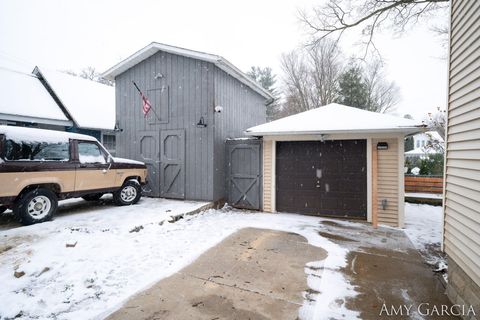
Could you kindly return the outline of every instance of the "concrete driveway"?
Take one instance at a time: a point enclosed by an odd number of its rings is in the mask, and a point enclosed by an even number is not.
[[[205,253],[191,265],[131,299],[119,310],[110,316],[109,319],[295,319],[304,300],[302,294],[307,287],[304,265],[313,260],[323,260],[327,255],[323,249],[309,245],[306,239],[296,234],[262,229],[247,228],[235,233]]]
[[[324,259],[327,253],[320,248],[309,245],[304,238],[296,234],[271,230],[247,228],[235,233],[205,253],[189,266],[131,298],[122,308],[110,315],[109,319],[298,319],[299,309],[314,292],[307,286],[306,263]],[[346,309],[357,310],[361,319],[438,319],[435,315],[431,316],[420,314],[426,310],[421,308],[423,302],[431,306],[451,305],[437,276],[421,257],[401,230],[386,228],[373,229],[369,224],[337,222],[329,220],[319,222],[318,230],[321,236],[349,249],[347,267],[340,271],[346,276],[357,292],[356,296],[346,300]],[[345,319],[345,315],[315,314],[314,319]],[[401,316],[393,316],[384,312],[400,306],[406,307]],[[440,319],[455,318],[446,316]]]

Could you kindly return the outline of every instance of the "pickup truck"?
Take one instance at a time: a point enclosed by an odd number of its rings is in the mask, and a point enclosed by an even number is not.
[[[58,200],[80,197],[88,201],[93,201],[97,200],[106,193],[112,193],[115,205],[129,205],[136,204],[141,196],[141,186],[146,183],[147,169],[144,163],[132,160],[112,157],[99,141],[91,136],[67,132],[0,125],[0,214],[9,208],[13,210],[23,224],[27,225],[46,221],[53,217],[58,207]]]

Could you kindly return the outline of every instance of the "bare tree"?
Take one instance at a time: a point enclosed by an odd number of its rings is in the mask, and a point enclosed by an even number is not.
[[[285,75],[285,103],[282,110],[283,115],[293,114],[306,111],[315,107],[312,104],[312,97],[311,88],[309,80],[309,72],[302,53],[298,50],[282,55],[282,68]]]
[[[328,104],[336,100],[338,89],[338,78],[342,69],[342,65],[340,61],[340,51],[335,42],[328,40],[324,40],[311,47],[295,50],[282,56],[282,68],[284,72],[285,96],[285,102],[283,106],[283,115],[287,115],[302,112]]]
[[[311,65],[311,76],[313,81],[315,100],[321,106],[328,104],[336,100],[337,95],[338,79],[342,69],[342,66],[340,60],[340,51],[336,42],[330,41],[322,41],[313,46],[308,52],[310,65]]]
[[[77,76],[79,75],[75,72],[71,70],[62,70],[62,72],[72,76]]]
[[[80,73],[79,76],[85,79],[91,80],[96,82],[99,77],[99,73],[97,72],[96,71],[94,67],[88,66],[90,67],[83,68]]]
[[[364,82],[367,93],[367,109],[370,111],[385,113],[394,110],[395,106],[399,101],[399,88],[392,82],[387,81],[383,73],[383,66],[381,60],[376,59],[371,62],[367,63],[364,74]]]
[[[446,130],[447,116],[446,111],[438,107],[436,112],[432,114],[433,113],[428,113],[428,115],[424,120],[427,126],[430,130],[435,131],[441,136],[443,140],[445,140]]]
[[[77,73],[71,70],[64,70],[63,72],[70,75],[79,77],[93,81],[101,83],[106,85],[113,86],[114,82],[101,77],[101,75],[99,72],[98,73],[94,67],[89,66],[89,67],[84,68],[79,72],[81,73]]]
[[[430,17],[448,7],[450,0],[327,0],[327,4],[313,8],[313,13],[301,12],[300,15],[301,21],[311,30],[315,43],[326,37],[335,34],[340,37],[345,30],[356,28],[361,28],[363,39],[367,53],[370,46],[375,47],[373,39],[374,35],[377,30],[386,29],[392,30],[397,33],[402,33],[409,27],[415,25],[419,20]]]

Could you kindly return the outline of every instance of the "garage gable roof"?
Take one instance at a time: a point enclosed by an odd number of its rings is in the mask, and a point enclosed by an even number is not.
[[[254,136],[312,134],[335,133],[347,133],[362,132],[366,133],[387,132],[396,132],[409,134],[421,131],[425,126],[422,122],[398,117],[386,114],[378,113],[338,104],[334,103],[328,105],[297,114],[247,129],[245,134]]]
[[[109,69],[102,74],[102,77],[110,80],[114,80],[116,76],[124,72],[130,68],[160,51],[208,62],[215,64],[219,68],[249,87],[268,100],[272,100],[273,98],[272,94],[257,83],[227,60],[220,56],[216,55],[192,50],[164,44],[155,42],[152,43],[138,51]]]

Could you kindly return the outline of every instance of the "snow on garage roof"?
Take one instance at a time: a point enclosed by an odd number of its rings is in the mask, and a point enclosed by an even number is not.
[[[219,68],[249,87],[264,97],[269,100],[273,99],[271,93],[266,90],[261,86],[223,57],[216,55],[192,50],[160,43],[152,42],[152,43],[143,48],[104,72],[102,76],[107,79],[114,80],[116,76],[124,72],[135,65],[153,55],[159,51],[163,51],[169,53],[191,58],[208,62],[215,64]]]
[[[396,132],[408,134],[421,131],[424,126],[421,122],[380,113],[373,112],[334,103],[328,105],[297,114],[247,129],[245,134],[255,136],[281,135],[300,134],[346,133],[362,132],[366,133],[387,132]]]
[[[0,118],[13,121],[33,122],[56,125],[67,126],[71,126],[72,122],[65,115],[52,97],[44,87],[41,82],[35,75],[0,66],[0,86],[1,90],[0,103]]]
[[[115,126],[115,89],[113,87],[79,77],[66,74],[62,72],[45,69],[41,69],[37,66],[33,72],[44,80],[78,127],[88,129],[113,130]]]

